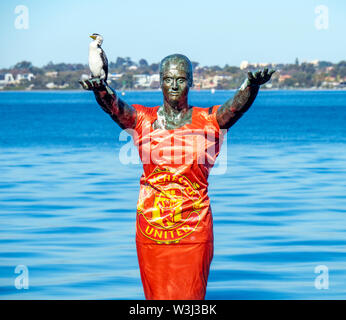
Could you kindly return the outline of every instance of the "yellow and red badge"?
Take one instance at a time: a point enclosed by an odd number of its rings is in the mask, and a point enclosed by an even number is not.
[[[140,194],[137,211],[137,226],[142,234],[146,237],[158,243],[175,243],[191,234],[196,228],[200,220],[199,212],[201,208],[201,198],[198,191],[199,185],[191,183],[191,181],[183,175],[172,172],[168,170],[156,170],[147,177],[145,186],[142,187]]]

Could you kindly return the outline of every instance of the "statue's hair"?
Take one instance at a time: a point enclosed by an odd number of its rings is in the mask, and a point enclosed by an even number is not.
[[[162,87],[163,79],[163,73],[165,68],[167,64],[174,62],[177,63],[181,63],[183,64],[187,74],[188,82],[189,87],[191,87],[193,83],[193,73],[191,61],[184,55],[180,54],[172,54],[162,59],[160,63],[160,69],[159,67],[160,77],[160,83]]]

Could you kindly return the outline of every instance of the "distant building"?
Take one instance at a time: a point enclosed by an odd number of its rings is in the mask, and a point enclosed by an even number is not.
[[[6,86],[7,85],[15,82],[13,75],[10,73],[6,73],[4,74],[0,74],[0,85]]]
[[[316,67],[319,65],[320,61],[319,60],[315,60],[309,61],[305,60],[301,63],[310,64],[311,64],[315,66]]]
[[[108,75],[108,79],[112,80],[116,80],[120,79],[123,75],[122,73],[120,74],[113,73],[109,73]]]
[[[324,81],[329,82],[335,82],[336,80],[336,78],[332,76],[328,76],[324,78]]]
[[[334,82],[328,81],[323,81],[321,85],[322,88],[336,88],[340,87],[340,83],[335,81]]]
[[[213,77],[209,77],[207,78],[202,80],[201,88],[206,89],[216,88],[217,86],[218,85],[214,82]]]
[[[262,68],[266,67],[270,65],[273,65],[274,67],[274,64],[272,64],[265,62],[254,63],[250,63],[247,61],[242,61],[240,65],[240,69],[242,70],[253,67],[254,68]]]
[[[56,88],[56,84],[55,86],[54,82],[50,82],[46,84],[46,86],[48,89],[52,89]]]
[[[49,89],[65,89],[70,86],[68,85],[70,84],[66,83],[62,84],[64,85],[57,85],[53,82],[50,82],[46,84],[46,87]]]
[[[289,79],[293,77],[290,75],[280,75],[278,80],[280,84],[282,82],[283,82],[287,79]]]
[[[195,73],[193,75],[193,88],[197,89],[201,89],[203,79],[199,74]]]
[[[320,61],[318,60],[314,60],[309,62],[307,62],[315,66],[318,66]]]
[[[149,79],[150,85],[149,85],[151,89],[159,88],[160,86],[160,75],[158,74],[152,74]]]
[[[135,88],[142,87],[149,87],[149,75],[145,74],[138,74],[133,76],[134,80],[134,84]]]
[[[24,74],[17,74],[16,81],[19,82],[23,80],[27,80],[30,81],[35,78],[34,74],[32,73],[28,73]]]
[[[248,68],[249,64],[249,62],[247,61],[242,61],[240,65],[240,69],[243,70],[247,68]]]
[[[58,76],[58,72],[56,71],[48,71],[50,72],[46,72],[45,75],[45,76],[55,78]]]
[[[158,88],[160,83],[160,75],[158,74],[151,74],[153,75],[145,74],[138,74],[133,76],[135,82],[134,87],[137,88]]]
[[[217,88],[220,82],[220,81],[227,80],[231,80],[233,77],[229,75],[214,75],[216,76],[211,76],[203,78],[204,77],[198,76],[194,77],[194,88],[197,89],[213,89]]]

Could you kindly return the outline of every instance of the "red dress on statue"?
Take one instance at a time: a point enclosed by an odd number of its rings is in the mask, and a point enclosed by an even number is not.
[[[192,122],[173,130],[153,129],[153,124],[157,118],[158,106],[151,108],[138,105],[133,105],[137,112],[137,120],[133,135],[134,142],[138,149],[144,170],[140,180],[140,191],[137,206],[136,231],[136,241],[138,258],[142,282],[146,299],[204,299],[205,295],[210,265],[213,255],[213,228],[212,215],[208,193],[208,175],[219,153],[223,136],[216,119],[216,112],[219,106],[208,108],[192,107]]]

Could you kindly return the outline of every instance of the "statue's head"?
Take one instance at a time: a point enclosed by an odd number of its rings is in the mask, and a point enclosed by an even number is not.
[[[171,106],[177,109],[179,109],[186,105],[189,89],[192,85],[193,80],[192,65],[190,61],[186,56],[179,54],[174,54],[164,58],[160,64],[160,83],[165,100]]]
[[[172,66],[173,66],[180,69],[185,71],[187,78],[188,82],[188,86],[191,87],[193,83],[193,73],[191,61],[185,55],[179,54],[173,54],[168,56],[161,60],[160,65],[160,83],[162,87],[163,82],[163,78],[164,72],[170,68]]]

